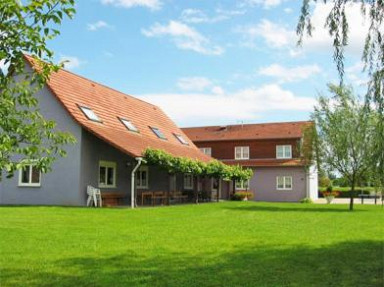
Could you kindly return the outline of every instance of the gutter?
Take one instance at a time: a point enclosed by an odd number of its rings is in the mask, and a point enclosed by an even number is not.
[[[142,157],[138,157],[134,159],[138,162],[137,163],[136,165],[133,169],[131,173],[131,208],[134,209],[135,205],[135,174],[137,170],[140,166],[142,162],[145,162],[143,158]]]

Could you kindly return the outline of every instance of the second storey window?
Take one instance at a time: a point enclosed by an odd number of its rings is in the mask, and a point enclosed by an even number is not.
[[[211,156],[212,154],[212,148],[210,147],[203,147],[199,149],[205,154]]]
[[[19,177],[19,186],[37,187],[41,186],[41,174],[40,172],[35,165],[31,164],[27,165],[25,165],[21,170],[20,168]]]
[[[276,148],[276,158],[279,159],[283,159],[292,158],[292,146],[290,145],[277,145]]]
[[[106,188],[112,188],[116,187],[116,164],[115,162],[105,161],[100,161],[99,164],[99,187]]]
[[[236,147],[235,148],[235,159],[249,159],[249,146],[238,146]]]
[[[146,166],[141,166],[136,172],[136,187],[139,189],[148,189],[148,181],[149,183],[148,176],[148,167]]]
[[[184,189],[191,190],[193,189],[193,175],[191,174],[184,174]]]

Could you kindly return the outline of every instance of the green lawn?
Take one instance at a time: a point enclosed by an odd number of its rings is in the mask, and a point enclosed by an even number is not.
[[[338,286],[383,286],[384,237],[383,220],[384,211],[381,206],[357,205],[355,212],[349,212],[346,205],[318,205],[239,202],[225,202],[208,204],[136,209],[100,209],[49,207],[0,207],[0,286],[183,286]]]

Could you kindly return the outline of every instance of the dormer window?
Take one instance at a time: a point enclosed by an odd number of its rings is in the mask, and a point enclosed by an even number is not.
[[[276,148],[276,158],[279,159],[288,159],[292,158],[292,146],[290,145],[277,145]]]
[[[135,125],[130,121],[122,118],[119,118],[119,119],[126,128],[130,131],[134,132],[139,133],[139,131]]]
[[[154,127],[150,127],[150,128],[153,132],[158,138],[166,140],[167,139],[164,134],[160,131],[160,129]]]
[[[184,145],[189,145],[189,143],[184,139],[182,135],[178,134],[173,133],[175,134],[174,135],[179,141],[181,143]]]
[[[99,118],[92,109],[84,106],[79,106],[79,107],[81,110],[85,115],[88,119],[96,122],[101,122],[101,120]]]

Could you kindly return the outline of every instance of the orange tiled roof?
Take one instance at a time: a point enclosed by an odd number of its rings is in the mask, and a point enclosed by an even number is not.
[[[125,94],[62,69],[57,72],[51,74],[50,79],[47,85],[52,92],[77,123],[96,136],[110,144],[121,151],[134,157],[142,156],[146,148],[161,149],[175,156],[180,156],[187,157],[204,161],[208,161],[212,158],[203,154],[183,132],[159,107]],[[91,108],[96,114],[103,123],[96,122],[89,120],[79,108],[79,105]],[[128,131],[125,126],[121,123],[118,117],[124,118],[131,121],[138,129],[140,133]],[[159,128],[168,140],[159,139],[148,126]],[[179,141],[173,134],[181,134],[190,145],[183,145]],[[26,60],[32,67],[37,68],[37,64],[31,56],[25,56]]]
[[[268,139],[277,139],[300,138],[302,137],[303,128],[309,125],[313,124],[313,122],[307,121],[303,121],[299,122],[289,122],[273,123],[253,124],[218,126],[194,127],[182,129],[193,142],[214,141],[239,140]]]
[[[283,167],[300,166],[304,166],[305,164],[299,159],[251,159],[249,160],[222,160],[223,163],[230,165],[238,165],[246,167]]]

